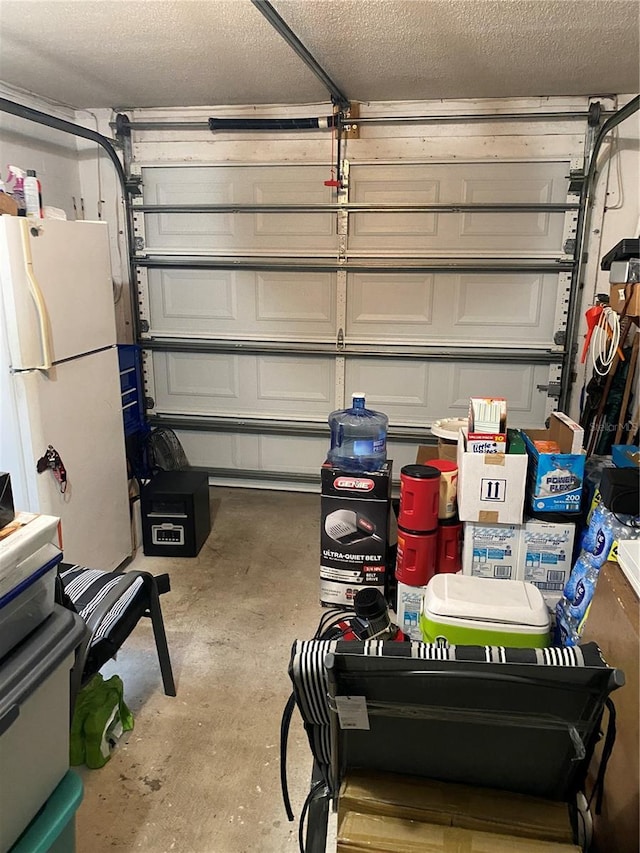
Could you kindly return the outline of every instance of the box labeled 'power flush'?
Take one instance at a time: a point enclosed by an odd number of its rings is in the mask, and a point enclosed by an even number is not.
[[[584,436],[584,430],[564,413],[555,412],[550,415],[550,425],[548,429],[539,430],[529,429],[523,431],[530,462],[528,471],[527,500],[529,507],[536,512],[579,512],[581,508],[582,487],[584,476],[586,454],[582,447]],[[555,449],[548,449],[548,445],[553,445]]]
[[[390,525],[390,505],[392,461],[388,460],[381,470],[369,473],[348,472],[325,463],[321,470],[321,531],[320,600],[323,605],[350,606],[357,592],[364,586],[377,587],[384,595],[389,543],[395,538],[395,532]]]

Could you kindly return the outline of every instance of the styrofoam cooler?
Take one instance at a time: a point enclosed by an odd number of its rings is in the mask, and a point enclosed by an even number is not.
[[[454,645],[492,645],[519,648],[542,648],[549,645],[550,631],[549,613],[541,593],[534,585],[525,582],[504,580],[498,583],[490,579],[454,574],[438,574],[431,579],[425,592],[420,625],[424,642],[434,642],[442,638]]]
[[[0,853],[5,853],[30,823],[69,769],[70,673],[73,664],[75,651],[86,634],[85,622],[76,614],[57,605],[44,623],[0,662],[0,811]]]

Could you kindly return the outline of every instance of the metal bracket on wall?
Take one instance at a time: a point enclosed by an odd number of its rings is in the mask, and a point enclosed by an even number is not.
[[[586,175],[583,166],[575,169],[571,168],[569,175],[569,183],[568,194],[573,195],[580,195],[581,193]]]
[[[548,397],[559,398],[561,389],[560,382],[553,382],[555,383],[543,384],[539,384],[536,386],[537,390],[546,392]]]

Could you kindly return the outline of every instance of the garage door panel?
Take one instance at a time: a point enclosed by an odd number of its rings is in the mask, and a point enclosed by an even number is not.
[[[539,333],[547,330],[547,338],[551,337],[551,328],[541,329],[543,286],[543,274],[519,275],[516,287],[511,277],[493,277],[485,275],[454,276],[453,323],[458,326],[485,328],[494,340],[498,341],[504,339],[503,326],[516,326],[523,330],[527,327],[534,327]],[[545,276],[549,280],[547,288],[546,319],[551,320],[551,311],[555,307],[554,276]]]
[[[548,383],[549,367],[545,365],[507,364],[475,364],[459,363],[449,366],[450,381],[446,398],[448,402],[450,411],[457,411],[458,415],[468,413],[469,398],[473,396],[502,396],[508,400],[508,423],[512,426],[542,426],[545,419],[546,394],[537,388],[538,384],[542,385]]]
[[[537,388],[537,384],[547,384],[549,376],[549,367],[545,365],[451,362],[422,362],[417,359],[355,359],[348,359],[345,386],[349,396],[355,390],[364,390],[369,407],[383,411],[389,416],[391,426],[424,426],[439,418],[465,416],[468,411],[468,401],[471,396],[505,396],[508,400],[509,424],[515,426],[542,426],[545,418],[546,394]]]
[[[438,202],[440,198],[440,180],[420,180],[416,174],[416,180],[359,180],[355,186],[355,193],[352,197],[353,201],[375,205],[397,204],[402,205],[418,205]],[[437,237],[438,218],[432,213],[424,213],[402,214],[393,214],[393,235],[414,238],[428,236]],[[379,213],[360,213],[353,215],[350,233],[355,240],[376,239],[389,234],[389,214]],[[355,175],[360,171],[355,167]]]
[[[230,471],[246,469],[272,473],[280,472],[293,474],[301,473],[319,477],[319,471],[329,446],[329,434],[327,426],[327,439],[304,436],[246,435],[239,433],[208,433],[196,431],[180,430],[176,431],[191,465],[212,468],[220,468]]]
[[[156,353],[153,360],[156,373],[156,406],[161,408],[173,401],[173,411],[179,411],[183,407],[190,409],[197,399],[201,408],[226,404],[220,400],[239,401],[241,394],[241,386],[245,377],[241,377],[241,369],[242,365],[237,357],[231,355],[223,354],[213,356],[199,353]]]
[[[372,334],[390,339],[406,336],[413,337],[425,326],[429,326],[432,322],[433,306],[434,276],[430,274],[405,274],[383,275],[352,274],[348,276],[347,287],[347,334],[355,340],[360,336],[365,337]]]
[[[459,203],[565,203],[567,195],[569,163],[494,163],[369,166],[353,166],[349,175],[353,201],[382,204]],[[507,215],[496,213],[467,212],[462,214],[354,213],[351,221],[350,252],[413,250],[417,253],[499,255],[561,253],[564,222],[564,213],[520,213]]]
[[[500,274],[435,274],[374,274],[353,274],[348,277],[346,339],[348,343],[375,341],[444,344],[499,344],[508,342],[524,346],[553,346],[558,274],[528,273]]]
[[[203,337],[251,338],[272,337],[290,340],[318,339],[335,341],[335,273],[309,273],[303,277],[295,273],[262,271],[177,269],[168,268],[148,270],[149,289],[150,331],[152,335],[179,335]]]
[[[266,417],[286,416],[302,419],[324,418],[333,407],[335,380],[335,364],[332,358],[248,355],[236,355],[221,353],[156,353],[153,359],[156,411],[160,413],[176,413]]]
[[[461,219],[461,237],[469,237],[502,235],[506,238],[513,237],[535,237],[557,239],[557,236],[550,233],[553,228],[563,225],[562,214],[534,213],[521,213],[508,216],[500,214],[465,212]],[[507,180],[503,178],[487,180],[464,180],[463,185],[463,197],[465,202],[474,203],[492,203],[498,201],[506,203],[551,203],[554,199],[554,180],[545,178],[535,180],[518,178]],[[564,201],[566,197],[566,188],[565,196],[559,200]]]
[[[307,332],[313,331],[333,335],[335,327],[335,289],[336,275],[332,273],[309,273],[303,277],[294,273],[259,272],[255,274],[257,293],[256,318],[262,330],[267,326],[281,329],[284,324],[290,335],[294,331],[302,331],[308,326]]]
[[[296,213],[292,214],[264,213],[204,213],[200,214],[168,213],[146,213],[145,218],[145,240],[148,251],[177,250],[184,252],[202,252],[252,254],[258,252],[269,253],[286,251],[292,254],[336,250],[337,244],[335,213]],[[323,186],[326,173],[322,167],[192,167],[143,168],[143,200],[147,204],[324,204],[332,202],[331,189]]]
[[[285,237],[291,234],[292,228],[297,235],[304,235],[329,237],[333,236],[335,216],[331,214],[299,213],[290,214],[270,213],[256,213],[254,220],[256,237]],[[326,204],[332,200],[323,184],[316,176],[316,180],[298,181],[294,188],[278,179],[270,181],[259,181],[254,183],[253,202],[260,204]]]
[[[368,408],[379,409],[395,419],[396,423],[415,423],[424,422],[425,412],[429,407],[429,388],[433,365],[418,359],[371,359],[349,358],[346,365],[345,386],[348,400],[354,391],[364,391]]]
[[[298,405],[306,411],[308,405],[316,404],[321,414],[326,412],[333,399],[334,368],[331,359],[303,358],[299,359],[276,356],[261,356],[256,358],[257,372],[257,396],[259,401],[267,401],[285,404]]]
[[[559,364],[536,364],[542,352],[553,348],[567,282],[558,272],[527,272],[527,259],[562,258],[564,239],[570,236],[568,215],[563,212],[362,212],[232,212],[245,205],[333,205],[336,191],[323,185],[328,173],[313,147],[291,153],[281,139],[262,135],[248,158],[214,144],[199,149],[212,165],[192,165],[172,149],[185,143],[169,140],[160,160],[143,141],[136,150],[141,162],[144,204],[230,205],[230,212],[205,214],[137,213],[135,221],[147,255],[228,257],[232,270],[148,267],[140,278],[143,333],[156,341],[144,361],[157,415],[200,416],[202,430],[177,430],[191,464],[228,472],[227,479],[239,484],[272,484],[306,488],[295,475],[316,477],[329,445],[328,414],[363,389],[369,406],[389,414],[392,433],[405,427],[429,440],[429,425],[437,418],[466,415],[470,395],[505,395],[511,426],[541,427],[551,404],[545,388],[559,379]],[[356,206],[567,204],[570,163],[582,155],[583,136],[547,137],[554,145],[531,143],[530,133],[539,134],[539,123],[522,121],[508,146],[496,150],[494,137],[480,133],[461,150],[447,137],[424,138],[423,157],[416,147],[410,153],[394,129],[373,129],[371,140],[349,142],[348,184],[340,198]],[[269,268],[285,258],[309,267],[319,258],[376,269],[380,272],[282,272]],[[392,438],[387,444],[397,486],[401,466],[414,462],[417,440],[401,441]],[[473,259],[509,259],[519,273],[490,273]],[[447,271],[415,272],[416,258],[429,264],[451,258]],[[309,422],[325,425],[325,438],[301,435]],[[270,420],[274,432],[255,433],[254,418]],[[246,257],[258,258],[264,270],[242,270]],[[509,363],[499,355],[518,350],[523,363]],[[194,338],[207,340],[212,352],[197,352]],[[420,357],[431,346],[451,358]],[[485,353],[483,362],[467,359],[470,349]],[[292,353],[286,344],[302,342],[305,354]],[[378,134],[385,136],[382,158]]]

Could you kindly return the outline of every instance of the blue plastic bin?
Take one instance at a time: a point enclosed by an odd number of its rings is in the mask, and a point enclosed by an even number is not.
[[[76,853],[75,835],[75,816],[83,798],[83,785],[79,775],[70,769],[33,820],[11,849],[9,853]]]

